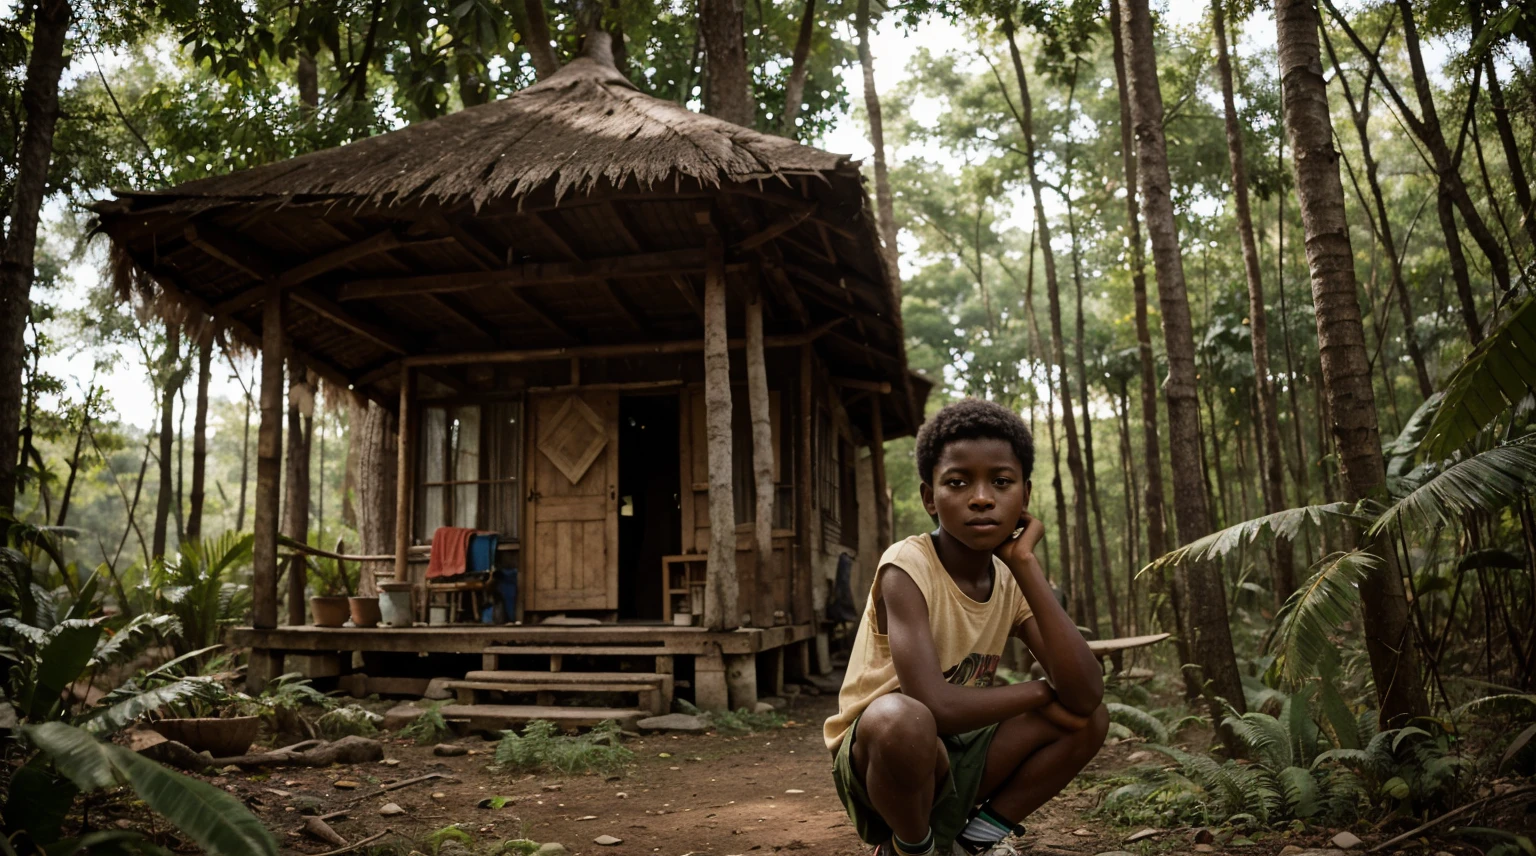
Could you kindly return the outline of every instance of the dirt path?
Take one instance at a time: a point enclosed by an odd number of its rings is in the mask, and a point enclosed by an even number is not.
[[[456,758],[435,758],[429,749],[389,742],[385,753],[398,764],[278,771],[269,777],[233,773],[215,780],[246,799],[294,853],[313,854],[330,848],[292,833],[302,824],[301,810],[329,812],[354,799],[352,813],[331,823],[349,842],[391,828],[397,835],[381,839],[415,843],[434,830],[457,823],[474,837],[476,850],[518,837],[560,842],[574,854],[654,854],[717,856],[786,850],[834,856],[866,854],[836,797],[820,724],[835,708],[834,696],[801,696],[789,711],[790,725],[772,732],[736,737],[714,735],[649,735],[625,742],[636,755],[634,764],[616,775],[512,776],[487,769],[494,744],[471,739],[460,742],[478,753]],[[1074,788],[1047,806],[1029,825],[1039,853],[1094,854],[1113,849],[1119,836],[1081,818],[1094,799]],[[433,781],[374,796],[379,785],[433,772],[453,774],[458,782]],[[391,818],[380,817],[378,809],[393,801],[407,813]],[[500,810],[477,807],[478,802],[492,796],[509,798]],[[1115,764],[1121,754],[1112,747],[1094,765]],[[623,840],[619,845],[599,846],[592,841],[603,834]],[[337,780],[361,783],[354,791],[336,789]]]

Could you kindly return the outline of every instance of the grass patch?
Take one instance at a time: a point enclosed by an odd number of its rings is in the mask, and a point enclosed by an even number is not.
[[[724,735],[741,735],[773,730],[782,728],[788,720],[784,715],[776,711],[756,713],[744,708],[736,711],[713,712],[707,715],[716,731]]]
[[[430,832],[423,838],[423,844],[427,851],[435,856],[445,842],[452,841],[462,844],[466,847],[472,848],[474,843],[472,836],[458,825],[451,825]]]
[[[633,752],[622,746],[619,726],[611,720],[602,722],[589,733],[578,735],[563,735],[553,723],[543,720],[533,720],[528,723],[521,735],[511,730],[504,732],[495,752],[495,764],[502,769],[517,772],[556,772],[566,774],[577,774],[589,771],[608,772],[622,767],[633,759]]]
[[[316,724],[325,739],[334,740],[353,735],[367,737],[378,733],[377,723],[383,720],[381,716],[356,705],[347,705],[327,712],[317,720]]]
[[[398,737],[414,740],[417,745],[425,746],[442,742],[445,738],[451,735],[451,728],[440,712],[443,702],[433,702],[425,710],[398,732]]]

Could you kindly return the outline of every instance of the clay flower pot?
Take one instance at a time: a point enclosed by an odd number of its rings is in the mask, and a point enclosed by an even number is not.
[[[345,596],[318,596],[310,598],[311,613],[314,625],[320,627],[342,627],[345,623],[349,616],[349,598]]]
[[[348,602],[351,618],[355,627],[366,628],[376,627],[381,621],[380,597],[374,596],[372,597],[348,597]]]
[[[261,719],[257,715],[226,718],[179,718],[163,719],[150,723],[150,727],[168,739],[182,743],[196,752],[207,751],[217,759],[245,754],[256,737]]]

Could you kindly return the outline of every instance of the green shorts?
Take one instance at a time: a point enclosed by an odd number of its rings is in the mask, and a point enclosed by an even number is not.
[[[975,806],[990,744],[997,728],[996,724],[957,735],[939,735],[949,756],[950,771],[945,781],[939,783],[930,817],[930,824],[939,852],[948,852],[953,840],[965,826]],[[864,785],[854,770],[852,756],[858,723],[855,719],[835,754],[833,773],[838,794],[862,841],[873,846],[889,841],[893,834],[891,827],[873,808]]]

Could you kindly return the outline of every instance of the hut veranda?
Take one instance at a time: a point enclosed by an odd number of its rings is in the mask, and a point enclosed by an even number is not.
[[[797,673],[827,668],[827,615],[840,560],[860,595],[891,536],[881,443],[916,430],[930,384],[907,369],[897,291],[888,275],[857,162],[750,130],[641,94],[614,68],[604,34],[557,74],[503,100],[291,160],[152,192],[124,191],[97,206],[100,230],[110,237],[121,291],[137,290],[191,328],[212,327],[262,354],[252,625],[233,633],[250,650],[249,683],[256,689],[286,669],[338,678],[355,693],[420,694],[432,678],[456,679],[461,702],[444,713],[497,724],[540,716],[573,723],[667,708],[675,691],[707,709],[747,706]],[[285,367],[388,407],[398,424],[393,580],[415,582],[419,601],[433,533],[440,526],[473,527],[499,536],[498,565],[518,568],[519,591],[509,623],[325,629],[306,623],[303,564],[278,555]],[[633,691],[636,708],[592,709],[556,705],[566,692]],[[705,613],[683,627],[674,613],[695,609],[702,589]]]

